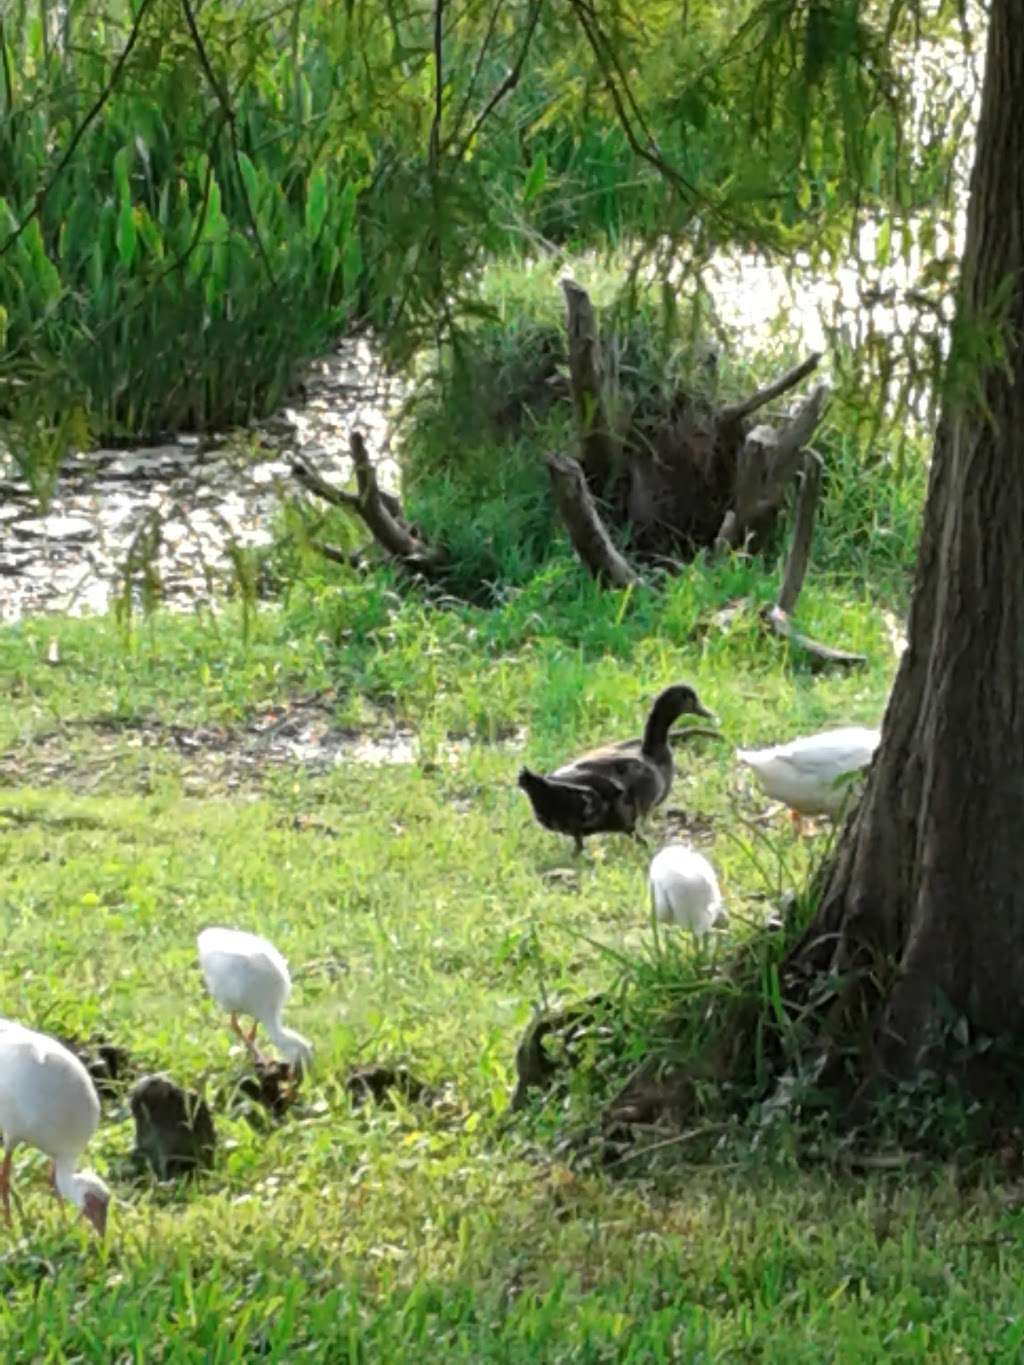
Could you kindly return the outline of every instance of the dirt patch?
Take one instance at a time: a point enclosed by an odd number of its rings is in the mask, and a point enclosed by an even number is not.
[[[114,766],[140,759],[145,773],[148,757],[162,754],[185,760],[185,783],[231,789],[264,781],[274,772],[297,767],[307,776],[320,776],[344,765],[382,766],[414,764],[419,757],[417,732],[403,727],[372,731],[337,725],[332,695],[319,693],[258,711],[245,723],[234,726],[212,724],[191,726],[150,717],[129,718],[102,716],[64,723],[0,755],[0,786],[62,784],[75,791],[92,792],[102,785]],[[464,737],[452,737],[440,752],[432,751],[430,766],[469,750],[472,741]],[[524,742],[518,731],[503,743],[513,747]]]

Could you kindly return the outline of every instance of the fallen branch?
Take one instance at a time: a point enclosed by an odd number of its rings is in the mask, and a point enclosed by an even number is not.
[[[396,498],[380,488],[361,433],[353,431],[351,440],[353,461],[358,493],[353,494],[329,484],[303,461],[297,457],[292,463],[292,473],[306,489],[334,505],[346,507],[359,515],[378,544],[392,557],[427,574],[437,574],[445,568],[447,561],[443,550],[428,544],[406,521]]]
[[[620,447],[613,435],[607,407],[605,379],[594,310],[588,293],[573,280],[566,278],[561,282],[566,301],[570,383],[580,436],[581,462],[588,479],[599,491],[603,491],[618,461]]]
[[[590,492],[580,463],[572,457],[549,453],[545,458],[559,511],[577,555],[594,578],[617,587],[626,587],[639,581],[638,576],[614,545],[604,525]]]
[[[348,552],[331,544],[314,539],[310,539],[307,543],[312,549],[331,562],[355,569],[362,567],[363,559],[360,551]]]

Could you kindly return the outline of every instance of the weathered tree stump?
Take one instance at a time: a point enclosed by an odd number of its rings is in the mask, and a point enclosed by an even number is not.
[[[818,367],[820,355],[814,354],[745,398],[722,405],[714,404],[715,358],[711,356],[693,393],[638,395],[621,382],[614,351],[601,340],[596,313],[586,290],[571,278],[560,283],[565,298],[566,352],[578,443],[576,453],[549,452],[544,459],[558,512],[578,558],[592,577],[615,590],[639,583],[643,567],[668,566],[678,572],[700,552],[758,551],[769,544],[797,486],[793,542],[777,604],[763,615],[767,631],[809,656],[812,667],[855,666],[863,657],[811,641],[790,621],[807,570],[822,471],[821,457],[806,447],[821,418],[829,387],[822,383],[780,421],[749,426],[748,418],[804,381]],[[361,435],[354,431],[351,445],[357,492],[336,488],[299,458],[292,463],[293,475],[308,492],[357,513],[377,545],[391,560],[433,582],[446,583],[455,567],[442,545],[430,542],[405,514],[398,499],[381,489]],[[358,568],[361,557],[314,539],[310,543],[329,560]]]

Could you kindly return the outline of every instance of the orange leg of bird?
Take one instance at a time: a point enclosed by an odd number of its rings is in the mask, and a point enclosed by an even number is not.
[[[230,1027],[239,1037],[254,1060],[259,1063],[263,1063],[265,1059],[255,1043],[255,1038],[258,1026],[258,1021],[254,1022],[252,1028],[248,1034],[244,1031],[239,1022],[236,1013],[232,1012],[229,1017]]]

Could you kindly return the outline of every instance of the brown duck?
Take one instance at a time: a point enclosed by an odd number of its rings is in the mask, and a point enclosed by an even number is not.
[[[711,719],[715,716],[702,705],[693,687],[681,683],[665,689],[654,701],[641,739],[614,742],[585,753],[545,777],[523,766],[517,783],[528,795],[537,821],[547,829],[573,837],[577,852],[582,851],[584,838],[597,833],[620,832],[642,840],[636,824],[668,796],[674,776],[674,763],[668,737],[671,726],[681,715],[689,713]]]

